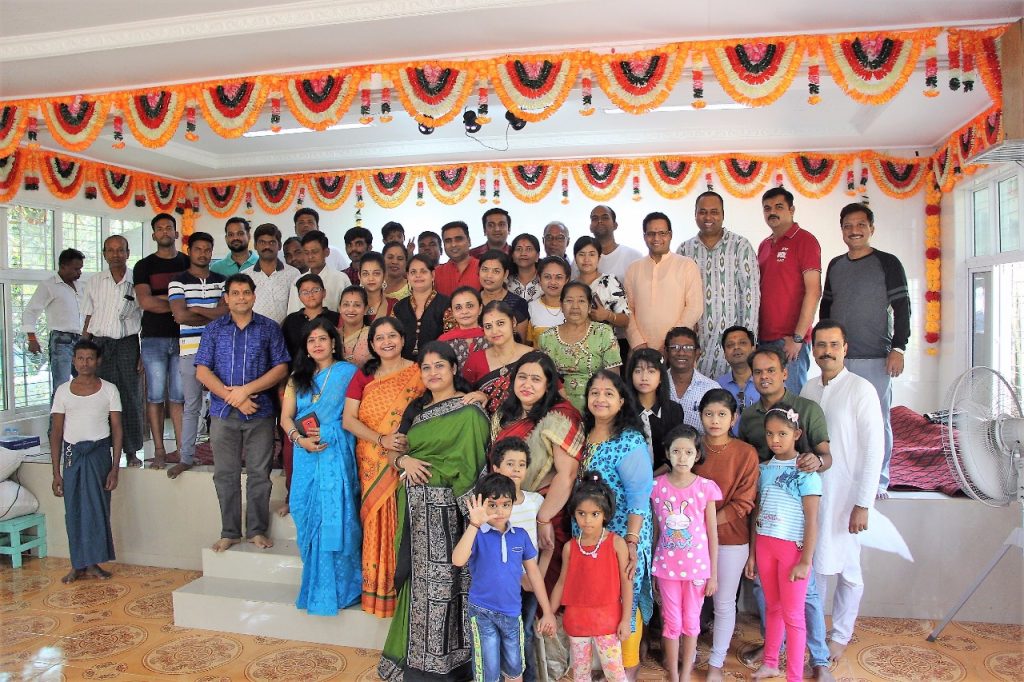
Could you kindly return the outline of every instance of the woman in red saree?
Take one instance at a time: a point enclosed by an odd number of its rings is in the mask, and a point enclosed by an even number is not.
[[[361,602],[363,610],[382,618],[394,616],[396,601],[394,578],[396,568],[395,541],[397,526],[396,494],[400,481],[397,472],[389,465],[388,452],[404,453],[408,446],[405,436],[397,432],[404,410],[425,391],[419,366],[401,356],[406,331],[396,318],[379,316],[370,326],[370,358],[362,371],[356,373],[348,387],[344,412],[344,428],[357,437],[356,457],[361,489],[360,517],[363,527],[362,572],[363,585]]]
[[[525,354],[531,351],[531,347],[518,342],[515,338],[516,318],[513,310],[505,302],[493,301],[483,306],[482,318],[483,332],[489,347],[471,353],[462,368],[462,375],[475,390],[467,396],[467,401],[476,402],[484,407],[489,415],[494,414],[509,395],[511,384],[510,367]]]

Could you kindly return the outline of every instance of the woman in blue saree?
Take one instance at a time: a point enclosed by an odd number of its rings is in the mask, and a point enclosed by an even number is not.
[[[451,566],[451,555],[466,526],[465,501],[483,467],[489,439],[489,421],[481,406],[462,400],[469,387],[459,373],[456,354],[446,342],[433,341],[420,348],[419,364],[426,393],[408,406],[399,431],[407,435],[408,453],[390,456],[405,485],[399,489],[398,511],[396,588],[399,596],[377,673],[385,680],[468,680],[472,678],[472,644],[466,607],[470,576],[467,569]]]
[[[356,371],[355,365],[342,361],[343,344],[337,329],[323,318],[307,323],[303,333],[303,343],[293,363],[293,372],[285,392],[282,406],[281,425],[294,445],[293,475],[290,496],[290,512],[296,523],[298,544],[304,571],[295,606],[315,615],[336,615],[338,611],[358,601],[361,594],[361,528],[358,511],[360,492],[354,452],[354,437],[341,427],[347,386]]]

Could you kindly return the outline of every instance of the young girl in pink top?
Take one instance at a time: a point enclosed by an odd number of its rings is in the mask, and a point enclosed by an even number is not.
[[[723,499],[717,483],[692,473],[692,466],[703,460],[698,432],[690,425],[679,425],[666,435],[664,444],[671,471],[655,479],[651,497],[657,532],[652,563],[652,572],[661,596],[661,602],[664,666],[672,682],[690,680],[700,627],[699,618],[704,599],[716,592],[718,543],[715,501]],[[680,671],[679,640],[681,634],[683,643],[682,664]]]

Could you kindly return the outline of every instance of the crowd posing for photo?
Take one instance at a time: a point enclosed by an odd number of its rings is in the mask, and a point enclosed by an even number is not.
[[[345,255],[332,245],[311,208],[294,213],[294,235],[283,241],[279,227],[232,217],[224,227],[228,256],[214,261],[215,237],[194,231],[181,254],[176,219],[162,213],[151,220],[156,251],[129,268],[128,241],[112,235],[102,245],[108,269],[79,284],[84,256],[71,248],[60,254],[58,274],[37,288],[22,320],[33,352],[43,352],[34,332],[40,315],[47,314],[53,387],[50,435],[54,495],[64,496],[72,566],[64,582],[111,575],[102,565],[115,557],[109,518],[122,452],[133,467],[148,424],[154,448],[149,465],[176,479],[194,466],[198,432],[208,432],[221,519],[217,553],[243,541],[270,548],[270,471],[280,450],[288,501],[279,513],[293,515],[304,571],[295,606],[323,617],[353,605],[391,622],[378,671],[385,680],[589,678],[595,653],[606,680],[634,680],[642,657],[658,651],[670,681],[691,679],[701,629],[712,636],[707,680],[720,680],[735,628],[738,591],[747,584],[760,612],[765,644],[738,653],[756,668],[752,678],[803,679],[805,647],[813,676],[824,681],[851,640],[864,587],[858,534],[867,528],[889,483],[891,380],[902,373],[911,317],[906,277],[898,258],[871,247],[875,216],[864,203],[844,206],[838,220],[848,252],[832,259],[823,275],[816,236],[796,223],[793,195],[780,186],[761,197],[768,235],[757,248],[726,228],[723,197],[709,190],[695,201],[696,234],[672,251],[672,220],[653,212],[641,222],[647,254],[616,243],[617,217],[609,205],[590,212],[590,234],[571,241],[568,227],[554,220],[544,228],[543,243],[527,232],[510,239],[512,217],[492,207],[480,219],[487,242],[472,248],[469,224],[458,220],[410,239],[395,221],[383,225],[379,252],[372,231],[357,226],[344,233]],[[836,575],[831,629],[826,631],[824,599]],[[163,447],[165,417],[173,423],[176,451]],[[247,505],[243,525],[241,471],[245,469]],[[812,358],[822,373],[806,379]]]

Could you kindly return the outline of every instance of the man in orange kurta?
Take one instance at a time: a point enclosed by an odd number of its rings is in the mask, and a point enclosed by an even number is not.
[[[626,333],[631,349],[649,347],[663,351],[666,333],[673,327],[680,326],[695,328],[703,313],[704,302],[700,272],[694,260],[671,252],[672,229],[669,217],[659,211],[647,215],[643,222],[644,238],[649,250],[648,256],[633,262],[627,270],[624,285],[632,316]]]

